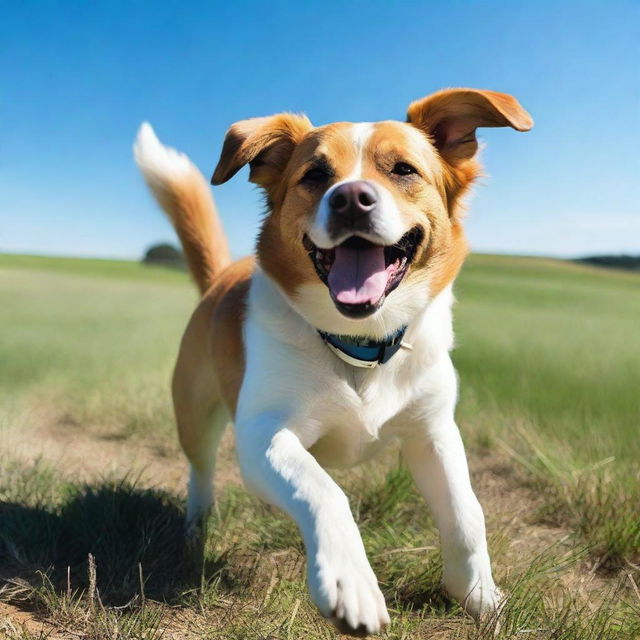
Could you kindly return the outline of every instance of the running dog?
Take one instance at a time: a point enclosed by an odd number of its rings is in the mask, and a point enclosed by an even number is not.
[[[441,536],[445,588],[475,617],[496,610],[502,600],[491,574],[483,512],[471,486],[464,448],[454,417],[458,382],[449,354],[452,347],[452,285],[468,252],[462,221],[462,200],[479,173],[477,127],[508,127],[527,132],[533,121],[513,96],[485,90],[447,88],[410,104],[405,122],[337,123],[316,127],[304,116],[287,113],[235,122],[228,131],[211,181],[215,186],[230,180],[243,166],[250,165],[249,180],[263,189],[268,209],[257,238],[256,256],[232,262],[210,191],[200,172],[186,156],[161,144],[148,124],[142,124],[135,145],[135,158],[153,194],[174,225],[202,299],[193,314],[182,340],[172,387],[180,443],[191,463],[186,528],[190,537],[203,536],[203,524],[212,503],[216,449],[226,423],[234,422],[240,468],[246,485],[265,500],[281,508],[296,521],[306,547],[309,594],[322,614],[352,633],[376,633],[390,621],[386,606],[343,491],[324,469],[350,466],[372,457],[393,439],[401,442],[402,455],[435,518]]]

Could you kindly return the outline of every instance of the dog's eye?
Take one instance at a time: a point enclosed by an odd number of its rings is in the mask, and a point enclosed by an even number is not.
[[[331,176],[327,169],[323,167],[319,166],[314,166],[309,169],[303,176],[300,181],[301,183],[312,184],[318,184],[326,182]]]
[[[404,176],[418,173],[416,169],[411,165],[407,163],[403,162],[398,162],[393,166],[392,173],[397,175]]]

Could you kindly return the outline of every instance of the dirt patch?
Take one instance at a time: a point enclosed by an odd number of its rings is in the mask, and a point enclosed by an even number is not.
[[[185,495],[188,475],[188,463],[178,444],[175,432],[132,434],[115,433],[109,428],[101,429],[99,425],[86,430],[70,413],[46,405],[32,410],[19,429],[14,428],[3,433],[0,442],[0,457],[27,464],[44,463],[60,475],[76,482],[93,482],[101,479],[127,477],[135,480],[140,488],[158,488],[180,495]],[[242,484],[235,456],[235,440],[232,428],[227,428],[220,445],[218,469],[216,473],[216,486],[221,487],[227,484]]]
[[[61,632],[49,624],[38,619],[31,613],[5,602],[0,601],[0,639],[10,638],[11,640],[26,637],[30,635],[34,638],[46,638],[49,640],[60,640],[71,637]]]
[[[610,583],[594,570],[593,561],[585,554],[576,554],[576,539],[570,529],[544,524],[545,518],[539,515],[544,512],[545,495],[531,484],[524,471],[505,454],[498,451],[476,450],[469,455],[471,473],[475,491],[484,509],[489,539],[498,537],[500,550],[492,554],[492,563],[497,583],[505,571],[528,565],[545,554],[552,554],[554,561],[550,563],[547,570],[553,573],[558,592],[570,590],[586,602],[599,603]]]

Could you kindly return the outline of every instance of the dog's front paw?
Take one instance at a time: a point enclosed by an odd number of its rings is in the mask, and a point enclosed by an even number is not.
[[[503,602],[504,596],[495,584],[492,575],[489,557],[486,553],[479,552],[471,555],[458,555],[452,559],[450,554],[448,563],[445,555],[444,572],[444,585],[449,594],[459,601],[467,613],[477,620],[499,612]]]
[[[461,604],[468,613],[477,620],[491,616],[497,616],[504,602],[504,596],[501,590],[491,582],[477,583],[467,594],[464,598],[461,598]]]
[[[343,548],[342,553],[329,555],[320,551],[314,559],[310,559],[308,572],[310,593],[313,600],[323,615],[331,620],[336,627],[343,633],[362,636],[378,632],[390,622],[383,594],[380,590],[375,576],[363,552],[358,551],[351,555]]]

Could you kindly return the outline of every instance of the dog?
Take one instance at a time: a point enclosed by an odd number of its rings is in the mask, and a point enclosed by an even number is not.
[[[206,180],[186,156],[161,144],[149,124],[141,125],[134,147],[135,158],[152,193],[171,220],[182,243],[188,267],[202,295],[183,336],[173,378],[172,391],[180,443],[190,463],[186,527],[189,537],[200,537],[212,502],[216,449],[227,422],[234,422],[239,463],[245,484],[263,499],[287,512],[297,523],[306,548],[308,587],[313,602],[339,629],[354,633],[377,633],[391,620],[345,495],[325,468],[350,467],[372,457],[391,441],[400,440],[402,455],[437,524],[441,538],[444,586],[475,618],[497,610],[503,598],[492,577],[483,512],[471,486],[463,443],[454,419],[458,380],[449,355],[452,345],[452,285],[469,251],[462,224],[463,198],[479,174],[477,127],[507,127],[527,132],[533,120],[514,97],[502,93],[464,88],[442,90],[410,104],[405,122],[337,123],[314,127],[305,116],[288,113],[239,121],[229,128],[211,181],[215,186],[230,180],[243,166],[250,165],[249,179],[263,190],[268,208],[257,238],[256,257],[232,261]]]

